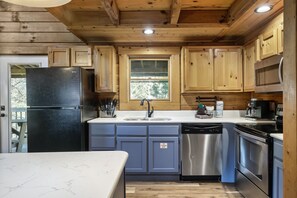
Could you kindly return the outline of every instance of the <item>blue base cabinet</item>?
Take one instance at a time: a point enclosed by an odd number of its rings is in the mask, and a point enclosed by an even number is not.
[[[145,137],[118,137],[117,140],[117,150],[125,151],[129,154],[127,162],[125,167],[125,171],[128,173],[143,173],[147,172],[147,138]]]
[[[178,173],[179,171],[179,142],[178,137],[149,137],[149,172],[152,173]]]
[[[283,198],[283,145],[282,141],[276,140],[275,138],[274,143],[274,150],[273,169],[273,198]]]
[[[129,154],[127,162],[125,167],[126,173],[147,173],[147,126],[141,125],[117,125],[116,127],[117,139],[117,150],[120,150],[125,151]]]
[[[90,124],[89,127],[89,150],[92,151],[110,151],[115,150],[116,145],[115,136],[115,124]]]

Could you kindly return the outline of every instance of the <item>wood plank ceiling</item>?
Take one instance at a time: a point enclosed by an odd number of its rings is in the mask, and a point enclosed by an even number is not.
[[[125,44],[136,43],[174,43],[219,43],[240,44],[244,37],[248,35],[281,12],[283,8],[283,0],[139,0],[135,1],[127,0],[73,0],[64,6],[49,9],[47,10],[55,16],[66,25],[68,29],[85,42],[88,43],[112,44],[119,43]],[[268,4],[273,6],[272,11],[264,14],[259,14],[254,12],[255,8],[263,4]],[[155,34],[148,36],[143,34],[143,28],[150,27],[155,30]]]

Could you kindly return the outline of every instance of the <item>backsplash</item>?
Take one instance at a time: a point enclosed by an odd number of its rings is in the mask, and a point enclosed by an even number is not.
[[[217,96],[219,100],[223,100],[224,102],[224,110],[245,110],[250,99],[252,98],[256,98],[266,100],[273,100],[277,102],[278,103],[282,103],[283,98],[283,94],[281,93],[277,93],[257,94],[253,92],[244,92],[242,93],[204,93],[182,94],[181,97],[181,110],[193,110],[197,109],[197,105],[196,98],[198,96],[210,97]],[[215,104],[206,102],[203,104],[208,105],[213,105]]]

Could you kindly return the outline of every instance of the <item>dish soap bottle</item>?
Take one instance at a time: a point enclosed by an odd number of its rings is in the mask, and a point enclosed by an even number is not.
[[[216,101],[216,110],[215,117],[220,117],[218,118],[223,117],[223,113],[224,103],[223,101]]]

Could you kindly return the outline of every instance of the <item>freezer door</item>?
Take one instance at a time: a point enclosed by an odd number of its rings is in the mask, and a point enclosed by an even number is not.
[[[27,99],[27,106],[47,107],[54,106],[81,106],[81,69],[76,67],[74,68],[30,68],[26,69]]]
[[[28,152],[45,152],[68,151],[78,151],[85,150],[85,139],[86,132],[84,129],[84,125],[81,121],[81,110],[77,109],[66,109],[62,110],[56,109],[28,109],[27,114],[28,115],[27,120],[28,148]]]

